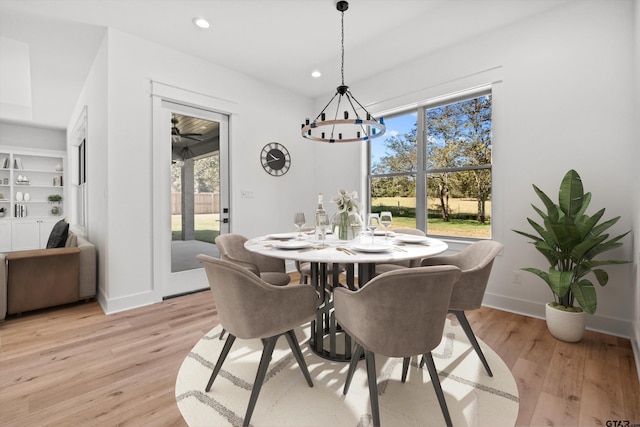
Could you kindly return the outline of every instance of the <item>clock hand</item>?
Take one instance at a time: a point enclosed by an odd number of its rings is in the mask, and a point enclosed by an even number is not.
[[[279,158],[275,157],[273,154],[269,153],[269,156],[274,160],[279,160]]]
[[[275,158],[268,160],[267,159],[267,163],[271,163],[272,162],[277,161],[280,159],[278,158],[273,157]]]

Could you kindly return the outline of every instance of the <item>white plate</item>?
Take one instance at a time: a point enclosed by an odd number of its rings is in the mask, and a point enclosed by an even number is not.
[[[291,233],[286,233],[272,234],[268,235],[268,238],[278,240],[288,240],[293,239],[297,237],[297,233],[293,232]]]
[[[398,241],[406,243],[415,243],[424,244],[428,243],[428,238],[424,236],[415,235],[399,233],[395,235],[395,239]]]
[[[308,241],[302,240],[291,240],[287,241],[283,241],[274,243],[272,247],[279,249],[299,249],[311,247],[312,243]]]
[[[363,252],[373,252],[371,253],[380,252],[386,252],[391,250],[394,248],[390,245],[386,244],[353,244],[352,247],[355,250]]]

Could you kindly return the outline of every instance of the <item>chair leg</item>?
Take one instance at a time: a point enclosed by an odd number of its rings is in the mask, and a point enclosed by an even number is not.
[[[243,427],[248,427],[259,394],[265,378],[268,367],[269,366],[276,343],[279,336],[275,336],[263,340],[264,344],[264,347],[255,380],[253,385],[249,403],[243,422]]]
[[[493,377],[493,374],[485,357],[480,347],[468,321],[464,312],[465,311],[461,311],[453,310],[449,312],[452,312],[456,316],[466,335],[475,350],[487,372],[490,377]]]
[[[291,349],[308,384],[310,388],[313,387],[313,383],[309,373],[308,368],[303,356],[296,336],[293,330],[291,330],[287,332],[286,331],[285,335],[289,343]]]
[[[227,356],[236,338],[236,337],[228,333],[228,336],[221,353],[216,364],[205,389],[206,392],[209,392],[214,380],[219,372],[223,363]]]
[[[343,390],[343,394],[346,395],[347,393],[358,363],[363,351],[363,347],[356,343],[351,359],[345,383]]]
[[[431,378],[432,383],[440,405],[447,426],[452,427],[452,423],[444,396],[441,386],[437,371],[435,366],[431,352],[423,355],[423,360],[426,364]]]
[[[365,356],[367,371],[367,376],[369,388],[370,399],[372,416],[372,420],[374,427],[380,427],[380,421],[378,399],[377,379],[375,363],[375,354],[369,350],[365,350]]]
[[[402,377],[401,382],[404,383],[406,382],[406,378],[407,376],[408,370],[410,363],[411,357],[404,357],[403,360],[403,364]]]

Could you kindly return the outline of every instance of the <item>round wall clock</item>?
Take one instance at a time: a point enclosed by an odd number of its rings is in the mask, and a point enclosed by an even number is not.
[[[291,163],[291,158],[287,149],[282,144],[275,142],[271,142],[263,147],[261,154],[261,163],[265,171],[271,175],[276,176],[282,176],[289,170]]]

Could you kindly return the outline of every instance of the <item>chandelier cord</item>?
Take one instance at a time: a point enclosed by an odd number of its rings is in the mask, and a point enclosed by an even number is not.
[[[351,93],[345,83],[344,73],[345,61],[345,43],[344,12],[350,7],[347,0],[336,1],[336,9],[341,12],[341,85],[337,87],[334,95],[312,122],[308,116],[302,124],[301,131],[303,138],[330,143],[341,142],[366,141],[384,135],[386,130],[382,117],[376,119]],[[336,100],[335,111],[328,112],[326,111]],[[357,107],[367,114],[362,118]],[[344,113],[339,109],[344,105]],[[330,113],[334,117],[327,117]],[[343,103],[342,96],[346,97]]]
[[[344,80],[344,11],[341,11],[341,70],[342,86],[344,86],[345,85]]]

